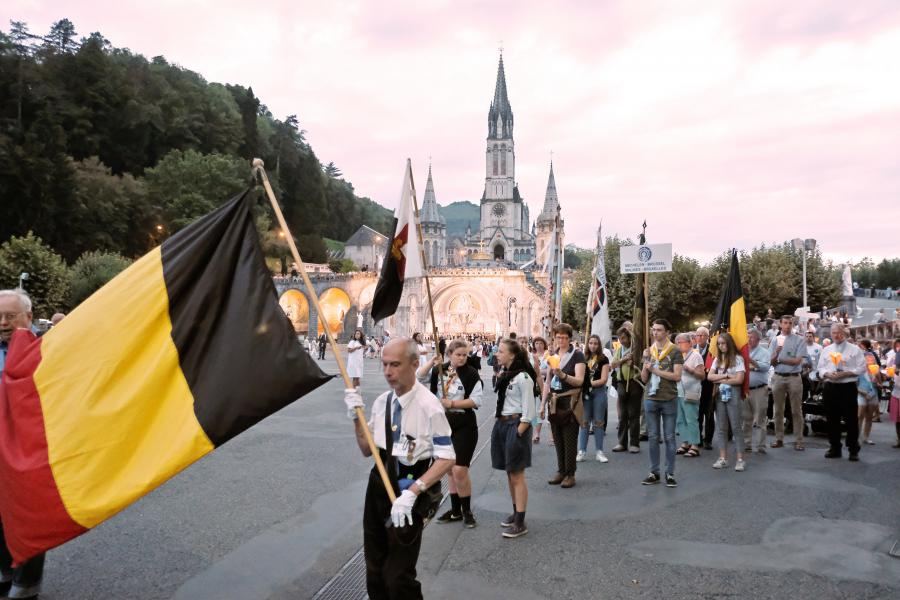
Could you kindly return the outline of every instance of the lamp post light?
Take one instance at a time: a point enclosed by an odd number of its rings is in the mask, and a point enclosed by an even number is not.
[[[23,282],[29,279],[30,276],[28,272],[21,272],[18,278],[18,289],[23,290],[24,290]]]
[[[792,239],[792,245],[794,249],[802,253],[802,284],[803,288],[802,298],[804,310],[808,311],[807,288],[807,271],[806,267],[807,253],[815,250],[817,241],[814,239],[807,239],[803,240],[799,238]]]

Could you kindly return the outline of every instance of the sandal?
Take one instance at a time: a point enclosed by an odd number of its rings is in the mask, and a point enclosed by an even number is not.
[[[681,446],[676,450],[676,454],[679,455],[684,455],[690,448],[690,446],[683,446],[685,445]]]
[[[700,453],[698,449],[694,448],[691,448],[685,452],[684,455],[686,457],[699,457]]]
[[[540,436],[535,436],[533,439],[533,444],[539,444],[540,442]]]

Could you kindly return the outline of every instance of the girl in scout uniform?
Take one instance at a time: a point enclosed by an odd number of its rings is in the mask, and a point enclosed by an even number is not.
[[[440,373],[437,367],[441,359],[439,355],[418,370],[417,375],[422,382],[430,385],[431,392],[436,395],[444,407],[452,432],[451,438],[456,455],[456,463],[452,470],[449,485],[452,508],[436,519],[438,523],[447,523],[462,520],[467,528],[474,528],[477,524],[471,509],[471,481],[469,475],[469,468],[478,438],[478,425],[474,410],[482,405],[483,386],[478,373],[468,362],[469,346],[465,339],[453,339],[448,346],[449,362],[443,364]]]

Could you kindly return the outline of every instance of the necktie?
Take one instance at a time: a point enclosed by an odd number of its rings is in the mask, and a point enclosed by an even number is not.
[[[397,397],[395,396],[393,400],[392,409],[392,425],[393,441],[398,444],[400,437],[401,413],[401,406]]]

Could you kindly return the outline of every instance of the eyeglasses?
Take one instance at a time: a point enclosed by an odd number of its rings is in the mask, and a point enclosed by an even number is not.
[[[19,312],[14,312],[0,313],[0,321],[5,320],[8,322],[14,321],[17,317],[26,311],[21,311]]]

